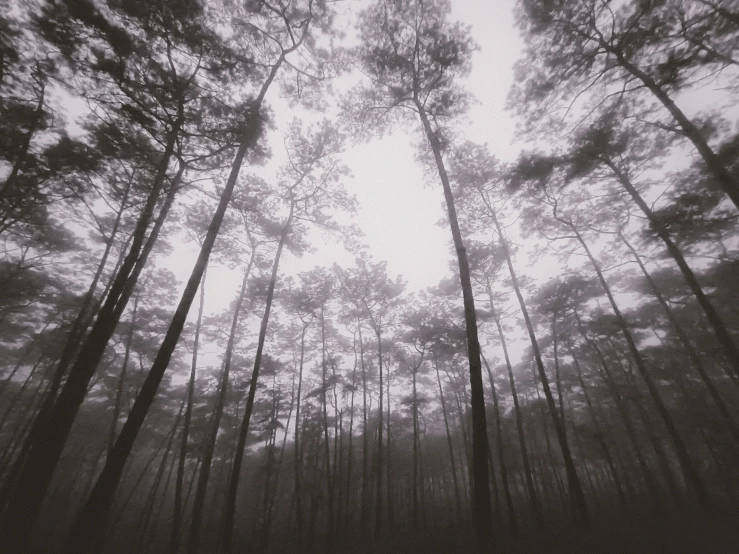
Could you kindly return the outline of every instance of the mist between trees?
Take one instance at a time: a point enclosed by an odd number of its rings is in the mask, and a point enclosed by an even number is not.
[[[521,155],[504,164],[487,145],[467,141],[465,114],[474,98],[461,86],[484,39],[456,20],[446,0],[388,0],[354,3],[323,0],[17,0],[0,17],[0,349],[0,548],[4,552],[625,552],[728,552],[736,549],[739,466],[739,265],[736,223],[739,201],[739,140],[736,127],[739,3],[734,0],[518,0],[514,15],[524,46],[509,97]],[[442,205],[451,236],[448,273],[436,286],[415,291],[377,259],[356,222],[351,170],[341,159],[346,150],[401,130],[414,134],[417,164]],[[285,261],[338,243],[355,261],[287,273]],[[199,252],[192,267],[165,270],[165,260],[188,248]],[[238,281],[208,282],[224,266]],[[710,97],[699,111],[685,106]]]

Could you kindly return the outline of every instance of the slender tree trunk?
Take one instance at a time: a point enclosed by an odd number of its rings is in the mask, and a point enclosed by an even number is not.
[[[651,77],[628,60],[621,49],[605,42],[600,42],[603,47],[614,54],[617,61],[628,72],[641,81],[644,85],[663,105],[679,125],[682,134],[691,141],[704,161],[708,170],[718,182],[734,204],[739,210],[739,182],[708,144],[703,134],[675,103],[664,89],[657,84]]]
[[[129,332],[126,341],[125,352],[119,377],[114,406],[111,427],[109,433],[107,449],[108,455],[110,455],[115,439],[118,420],[120,415],[121,404],[124,386],[130,355],[133,338],[135,333],[137,309],[138,309],[139,295],[135,298],[132,312]]]
[[[457,469],[455,460],[453,443],[449,426],[448,418],[441,380],[438,366],[438,362],[435,357],[434,363],[439,391],[439,396],[445,427],[446,436],[448,445],[451,465],[453,482],[454,486],[455,503],[458,521],[462,521],[462,507],[460,493],[460,489],[458,481]]]
[[[231,549],[235,516],[236,499],[243,459],[245,445],[255,398],[262,356],[273,298],[278,275],[279,264],[286,239],[291,229],[295,207],[295,201],[293,200],[290,207],[290,212],[280,238],[274,260],[266,298],[265,309],[260,328],[254,363],[244,412],[239,431],[237,444],[228,487],[223,519],[223,525],[221,539],[221,548],[224,554],[228,553]]]
[[[655,297],[665,312],[689,358],[708,390],[711,397],[717,406],[725,424],[735,441],[739,444],[739,430],[719,392],[705,368],[698,353],[693,346],[685,331],[674,315],[672,310],[644,265],[637,251],[627,240],[623,233],[618,234],[633,256],[649,285]]]
[[[391,450],[392,446],[391,439],[391,391],[390,368],[388,364],[385,363],[387,375],[386,383],[387,415],[387,436],[386,459],[386,467],[387,477],[386,481],[387,499],[388,533],[394,533],[394,513],[395,505],[393,491],[394,493],[394,484],[392,466],[392,459]]]
[[[512,534],[515,536],[518,530],[518,523],[509,483],[506,463],[505,460],[505,447],[503,437],[503,430],[499,407],[498,397],[492,371],[487,360],[481,351],[482,360],[486,367],[491,387],[492,394],[495,413],[497,438],[497,445],[503,488],[508,514],[508,519]]]
[[[362,439],[363,443],[362,462],[362,504],[361,508],[362,520],[361,522],[363,538],[367,538],[369,526],[369,470],[368,466],[369,456],[369,441],[370,435],[367,424],[368,413],[366,368],[364,358],[364,346],[361,328],[361,323],[358,318],[358,330],[360,345],[360,361],[362,373],[363,401],[363,410],[362,414],[363,424],[363,435]]]
[[[467,256],[458,222],[452,190],[443,160],[438,138],[431,125],[424,106],[416,95],[414,100],[427,138],[433,153],[444,192],[452,234],[458,261],[464,306],[467,346],[470,368],[470,376],[473,436],[472,453],[474,481],[473,498],[473,511],[478,540],[482,548],[487,548],[493,539],[492,518],[492,508],[490,500],[490,487],[488,469],[488,442],[487,423],[485,414],[484,391],[474,298]]]
[[[589,528],[590,520],[584,495],[567,440],[562,421],[556,407],[545,370],[534,328],[529,315],[512,262],[507,242],[504,236],[496,215],[491,211],[492,218],[499,236],[500,245],[503,249],[514,289],[530,340],[538,372],[538,376],[544,390],[547,404],[551,418],[552,418],[564,461],[570,491],[572,495],[578,522]]]
[[[247,286],[255,258],[256,253],[253,247],[245,270],[236,300],[232,317],[229,335],[224,356],[222,376],[212,422],[211,430],[204,447],[200,471],[195,493],[188,544],[188,553],[196,554],[198,549],[207,489],[212,461],[225,403],[229,382],[234,346],[243,304],[246,294]]]
[[[629,505],[625,494],[623,488],[619,474],[616,468],[608,447],[605,441],[605,434],[594,409],[592,403],[591,398],[584,380],[579,362],[572,350],[570,350],[570,354],[573,359],[576,371],[577,379],[584,396],[588,410],[596,432],[596,438],[601,449],[615,485],[617,493],[623,509],[627,516],[629,515]]]
[[[265,540],[264,545],[265,551],[268,551],[269,545],[269,538],[273,517],[275,504],[277,496],[280,476],[283,463],[285,448],[288,434],[287,430],[289,428],[295,406],[296,397],[295,390],[295,383],[293,379],[293,387],[290,406],[280,449],[274,481],[267,508],[263,533]],[[275,437],[276,433],[277,425],[275,425]]]
[[[20,552],[25,549],[39,511],[78,411],[86,395],[89,383],[112,335],[133,289],[138,274],[132,275],[138,262],[139,272],[149,252],[140,250],[160,192],[165,179],[169,160],[173,154],[178,131],[176,127],[171,132],[151,191],[133,234],[131,247],[113,282],[105,302],[69,373],[67,380],[54,404],[38,414],[29,437],[30,447],[12,497],[10,501],[10,508],[0,527],[0,542],[11,550]],[[156,229],[152,229],[149,242],[152,248]]]
[[[516,419],[517,431],[525,477],[526,490],[534,513],[537,524],[540,530],[543,528],[544,522],[535,484],[533,479],[530,460],[525,435],[523,424],[523,415],[521,409],[506,340],[498,312],[494,304],[491,284],[489,278],[486,277],[486,286],[489,298],[489,305],[496,327],[506,363],[507,372],[513,400]]]
[[[658,510],[663,511],[663,503],[652,471],[644,458],[642,451],[642,446],[636,437],[631,418],[611,373],[609,367],[601,350],[594,340],[587,335],[578,312],[574,311],[579,331],[582,337],[595,353],[602,371],[602,376],[613,398],[620,416],[625,427],[630,441],[634,449],[637,460],[644,477],[648,489]]]
[[[347,469],[346,484],[345,506],[344,511],[346,519],[346,530],[347,536],[351,536],[354,518],[354,508],[352,505],[353,496],[352,491],[353,451],[353,439],[354,419],[357,364],[356,353],[356,336],[354,343],[355,357],[355,361],[352,375],[350,401],[350,415],[348,435]]]
[[[321,333],[321,380],[322,385],[321,404],[324,441],[324,453],[326,466],[325,469],[328,505],[328,538],[329,544],[333,544],[334,536],[334,484],[332,479],[330,449],[329,429],[327,411],[327,356],[324,312],[325,306],[322,304],[320,313]]]
[[[299,431],[300,419],[301,397],[303,378],[303,372],[305,349],[305,336],[310,322],[303,324],[300,341],[300,357],[298,371],[298,385],[296,397],[296,412],[294,428],[295,487],[294,492],[296,511],[296,552],[300,553],[302,549],[303,521],[302,494],[302,460],[300,446],[300,435]]]
[[[382,521],[383,517],[382,498],[383,451],[383,443],[382,439],[383,433],[383,404],[384,398],[382,348],[382,340],[380,327],[377,325],[373,325],[378,343],[377,347],[378,351],[379,381],[379,395],[377,453],[376,492],[375,517],[375,539],[378,543],[382,537]]]
[[[174,510],[170,543],[171,547],[171,554],[178,554],[180,547],[180,537],[183,524],[183,487],[188,444],[194,400],[194,391],[196,379],[201,328],[204,308],[205,286],[207,275],[207,266],[205,267],[200,285],[200,294],[198,312],[194,333],[191,367],[187,391],[187,401],[179,454],[175,488]]]
[[[734,372],[735,376],[739,376],[739,349],[730,334],[723,320],[706,295],[692,270],[685,259],[680,249],[671,238],[665,227],[654,214],[652,210],[636,189],[629,177],[618,168],[609,158],[603,161],[611,170],[649,221],[651,227],[665,244],[666,249],[677,265],[682,275],[705,314],[723,350],[726,357]],[[734,202],[739,208],[739,186],[734,178],[727,173],[733,183],[735,196],[731,196]]]
[[[412,368],[412,412],[413,434],[412,455],[413,453],[412,486],[412,515],[413,529],[417,534],[419,525],[419,512],[418,497],[419,493],[418,488],[419,459],[418,444],[418,407],[417,384],[417,368]]]
[[[84,552],[89,546],[94,534],[99,531],[109,510],[124,465],[153,400],[179,338],[190,308],[198,289],[238,177],[245,154],[257,141],[259,134],[258,116],[266,90],[276,74],[275,67],[254,103],[254,113],[237,151],[230,174],[216,210],[209,226],[198,257],[164,339],[114,448],[92,493],[71,531],[66,548],[70,554]]]
[[[636,363],[637,368],[645,383],[654,403],[670,434],[688,485],[692,488],[702,506],[712,513],[713,508],[706,488],[699,476],[684,444],[655,384],[647,371],[646,366],[636,345],[626,322],[611,292],[610,288],[603,275],[599,264],[595,259],[583,238],[575,227],[569,224],[579,242],[589,259],[608,298],[619,326],[626,341],[632,357]]]

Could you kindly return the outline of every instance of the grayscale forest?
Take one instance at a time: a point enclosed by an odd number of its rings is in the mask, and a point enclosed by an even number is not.
[[[10,554],[549,552],[737,552],[739,545],[739,0],[500,0],[483,7],[490,21],[509,16],[521,41],[504,101],[514,132],[471,112],[485,100],[468,91],[471,75],[494,71],[476,62],[487,41],[454,15],[466,0],[1,0],[0,19],[0,551]],[[414,247],[393,236],[401,258],[435,257],[446,269],[433,286],[415,286],[376,253],[360,224],[356,180],[347,151],[407,135],[407,166],[419,168],[425,191],[437,205],[446,243]],[[472,120],[514,145],[515,155],[502,154],[467,131]],[[401,206],[409,231],[416,206]],[[410,186],[400,169],[392,187]]]

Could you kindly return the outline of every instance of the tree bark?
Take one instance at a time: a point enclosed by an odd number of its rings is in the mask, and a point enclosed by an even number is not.
[[[655,384],[647,371],[646,366],[632,336],[625,319],[620,310],[603,275],[599,264],[592,254],[589,248],[577,229],[572,224],[568,223],[586,254],[605,292],[632,357],[636,363],[638,371],[644,380],[645,384],[674,444],[687,483],[692,488],[703,508],[710,512],[714,511],[706,488],[699,476],[684,444]]]
[[[248,264],[245,270],[235,304],[226,348],[224,356],[222,376],[215,408],[212,420],[211,430],[205,444],[195,493],[188,544],[188,554],[196,554],[198,550],[203,513],[212,460],[214,454],[217,437],[224,408],[229,381],[234,346],[243,302],[246,295],[246,289],[256,255],[255,249],[252,248]]]
[[[503,249],[514,289],[524,320],[532,347],[539,378],[543,388],[550,416],[552,418],[565,465],[569,488],[572,496],[578,521],[586,527],[591,526],[587,506],[579,477],[578,477],[563,425],[552,395],[532,321],[529,316],[528,312],[512,262],[507,242],[505,238],[495,213],[490,213],[499,236],[500,245]]]
[[[194,390],[195,386],[202,319],[204,309],[205,287],[207,275],[207,265],[200,284],[200,294],[198,312],[195,328],[195,334],[193,340],[193,346],[191,368],[187,391],[187,401],[181,439],[176,478],[173,520],[170,543],[171,547],[170,554],[178,554],[180,547],[180,537],[183,524],[183,490],[185,469],[189,436],[194,400]]]
[[[433,152],[440,179],[442,183],[454,245],[457,255],[463,298],[468,355],[470,367],[470,378],[472,413],[472,460],[474,479],[473,492],[473,512],[477,536],[481,549],[489,548],[493,539],[492,514],[488,468],[488,439],[479,342],[473,292],[467,256],[458,222],[454,199],[438,140],[429,120],[424,106],[416,95],[414,99],[429,144]]]
[[[689,287],[705,314],[717,338],[723,349],[724,353],[736,376],[739,376],[739,349],[729,333],[725,323],[706,295],[692,270],[685,259],[680,249],[674,242],[661,222],[657,219],[649,206],[639,193],[627,175],[620,170],[610,159],[606,158],[604,162],[612,171],[620,183],[626,190],[647,218],[651,227],[663,242],[668,252],[675,262]],[[735,205],[739,200],[739,188],[736,189],[737,195]]]
[[[279,264],[286,239],[291,229],[295,207],[295,201],[293,200],[290,207],[290,212],[280,238],[275,256],[266,299],[265,309],[260,328],[256,352],[245,409],[239,431],[235,454],[229,481],[223,519],[220,549],[226,554],[231,550],[235,512],[235,506],[244,452],[257,386],[262,356],[275,288],[277,280]]]

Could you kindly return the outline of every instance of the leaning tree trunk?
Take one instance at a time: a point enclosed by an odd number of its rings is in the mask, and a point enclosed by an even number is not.
[[[739,444],[739,430],[724,401],[704,366],[698,353],[693,346],[685,331],[675,316],[672,310],[663,296],[659,288],[644,265],[639,254],[622,233],[618,234],[633,256],[649,285],[655,297],[665,312],[688,356],[708,390],[734,440]]]
[[[198,548],[208,482],[217,437],[224,408],[229,381],[234,346],[247,286],[255,258],[256,253],[253,247],[243,276],[241,285],[234,308],[229,335],[225,352],[223,364],[223,369],[219,392],[212,420],[211,431],[205,444],[201,460],[201,466],[195,493],[188,544],[188,554],[196,554]]]
[[[489,298],[489,305],[494,322],[496,327],[505,359],[509,382],[514,405],[514,409],[516,417],[517,431],[522,460],[525,476],[526,490],[533,509],[537,525],[540,530],[543,529],[544,523],[541,507],[533,477],[523,424],[523,416],[520,404],[505,336],[493,299],[492,287],[489,278],[486,277],[486,287]]]
[[[630,353],[636,364],[637,368],[647,387],[649,393],[663,421],[674,444],[686,481],[693,490],[702,506],[709,512],[713,512],[713,507],[707,489],[700,478],[690,457],[687,448],[678,432],[673,420],[655,384],[647,370],[643,359],[637,347],[626,321],[616,303],[609,286],[604,277],[599,264],[592,254],[587,244],[575,226],[567,222],[568,227],[574,232],[575,236],[585,252],[605,292],[613,311],[620,329],[628,346]]]
[[[654,214],[652,210],[639,193],[627,175],[618,168],[610,159],[606,158],[604,162],[611,170],[619,182],[623,186],[640,209],[648,219],[650,226],[663,242],[668,252],[680,270],[682,275],[705,314],[736,376],[739,376],[739,349],[731,336],[725,323],[706,295],[692,270],[685,259],[680,249],[671,238],[665,227]],[[739,188],[737,188],[737,199],[739,199]]]
[[[187,456],[187,450],[194,399],[194,393],[202,319],[204,308],[204,299],[207,270],[206,266],[200,286],[200,293],[199,304],[194,336],[191,368],[187,392],[187,401],[183,426],[175,485],[174,509],[171,536],[171,554],[178,554],[179,550],[184,506],[182,501],[185,468]]]
[[[278,273],[279,265],[284,246],[291,229],[295,207],[295,201],[293,200],[290,207],[290,212],[280,238],[274,260],[266,300],[265,309],[260,328],[254,362],[246,404],[239,431],[236,449],[228,486],[223,518],[223,524],[220,547],[223,553],[230,552],[233,533],[235,514],[236,500],[245,446],[250,423],[261,365],[261,361]]]
[[[196,262],[161,346],[111,454],[90,496],[81,511],[71,531],[65,550],[71,554],[85,552],[94,536],[101,528],[108,514],[122,471],[135,440],[151,405],[178,341],[218,234],[246,153],[257,141],[260,129],[259,120],[260,109],[264,96],[276,73],[277,66],[275,66],[254,103],[254,111],[235,156],[230,174],[216,210],[209,226]]]
[[[534,328],[528,312],[512,262],[507,242],[503,234],[502,229],[495,213],[491,211],[492,218],[499,236],[499,240],[505,256],[514,289],[524,320],[532,347],[539,379],[543,388],[549,413],[553,423],[564,461],[570,492],[573,498],[575,510],[579,521],[587,527],[591,524],[581,483],[576,471],[574,462],[565,433],[563,422],[557,409],[545,370]]]
[[[442,409],[442,413],[445,426],[445,430],[449,452],[451,465],[457,515],[459,521],[462,521],[462,505],[456,465],[454,453],[454,449],[449,425],[448,418],[439,369],[438,368],[438,362],[435,357],[434,363],[439,391],[439,398]]]
[[[458,262],[463,298],[468,356],[469,360],[472,414],[472,460],[474,480],[472,493],[473,499],[473,511],[478,540],[481,545],[489,545],[493,536],[488,465],[488,453],[489,449],[480,353],[474,297],[466,251],[459,226],[453,195],[437,136],[432,127],[423,105],[417,96],[414,100],[427,138],[434,155],[437,168],[444,192],[450,225]]]
[[[496,423],[497,443],[503,489],[507,507],[509,524],[511,528],[511,533],[515,536],[517,533],[518,523],[510,489],[505,458],[505,448],[503,436],[503,430],[499,406],[498,396],[492,371],[486,357],[481,353],[483,362],[486,367],[490,383],[494,406]]]
[[[576,309],[573,313],[576,319],[579,332],[585,341],[595,354],[601,369],[601,375],[613,399],[634,450],[637,461],[642,472],[648,490],[654,502],[656,509],[661,512],[664,508],[663,503],[654,474],[645,459],[642,450],[642,446],[637,438],[630,415],[623,398],[618,389],[602,351],[595,341],[586,334],[582,321]]]
[[[642,82],[647,89],[658,99],[675,120],[680,128],[678,132],[692,142],[705,163],[708,170],[716,180],[733,203],[739,210],[739,181],[731,172],[718,155],[711,148],[705,138],[704,134],[685,114],[675,103],[665,90],[650,76],[628,60],[621,49],[602,41],[601,45],[608,51],[612,53],[619,64],[632,75]]]
[[[130,324],[129,332],[126,341],[124,356],[121,369],[118,380],[111,425],[109,433],[107,448],[108,455],[110,455],[115,439],[117,426],[120,413],[124,384],[127,373],[133,339],[135,333],[137,310],[138,310],[139,296],[137,295],[134,301]]]
[[[589,392],[584,380],[579,362],[575,355],[574,351],[570,348],[570,355],[573,360],[579,385],[583,393],[596,434],[596,439],[602,451],[607,465],[612,475],[619,499],[626,515],[629,516],[629,505],[624,492],[620,476],[616,469],[613,458],[605,441],[605,435],[594,410]]]
[[[67,379],[52,408],[40,411],[34,422],[35,433],[29,433],[30,446],[0,530],[0,541],[9,551],[20,552],[25,550],[34,524],[78,411],[87,393],[89,383],[113,333],[135,284],[135,268],[144,264],[147,253],[144,247],[145,236],[165,179],[170,159],[173,155],[182,116],[168,134],[167,143],[150,192],[133,233],[133,238],[129,251],[114,280],[104,304],[70,371]],[[148,243],[156,238],[153,228]]]

